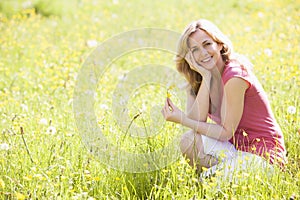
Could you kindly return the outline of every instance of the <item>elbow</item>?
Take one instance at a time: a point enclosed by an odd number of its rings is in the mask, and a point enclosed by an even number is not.
[[[231,131],[223,130],[221,133],[219,140],[223,142],[226,141],[230,140],[231,139],[233,135]]]

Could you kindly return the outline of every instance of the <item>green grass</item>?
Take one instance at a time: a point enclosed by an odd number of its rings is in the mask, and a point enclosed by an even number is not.
[[[9,144],[9,150],[0,150],[0,199],[192,199],[288,199],[292,196],[300,199],[300,142],[300,101],[299,97],[300,77],[300,60],[298,55],[300,44],[300,2],[283,0],[271,1],[267,0],[225,1],[181,1],[177,0],[161,1],[111,1],[75,0],[63,8],[56,2],[45,4],[53,1],[32,1],[32,9],[23,9],[19,1],[1,1],[0,6],[0,91],[0,144]],[[93,50],[87,46],[87,41],[95,40],[100,43],[119,33],[139,28],[152,27],[172,30],[180,33],[188,23],[199,18],[206,18],[216,23],[224,33],[228,34],[238,52],[247,55],[254,65],[254,71],[268,94],[275,116],[283,130],[289,159],[286,171],[276,172],[274,176],[268,177],[264,174],[254,174],[245,171],[235,175],[238,180],[233,183],[221,180],[221,172],[214,177],[200,182],[199,177],[183,158],[161,169],[146,173],[133,173],[118,171],[98,160],[82,143],[81,133],[77,130],[72,108],[73,94],[77,76],[83,63]],[[130,152],[145,152],[164,147],[180,131],[180,127],[167,123],[158,134],[146,139],[133,139],[116,129],[116,122],[113,117],[111,96],[116,89],[118,76],[139,66],[151,63],[174,67],[172,54],[154,49],[128,53],[114,62],[99,81],[95,107],[98,123],[104,135],[115,145],[122,141],[120,148]],[[132,119],[142,108],[144,112],[135,122],[141,126],[153,123],[149,117],[150,107],[157,105],[162,106],[167,88],[155,85],[142,88],[128,103],[129,115]],[[289,106],[294,106],[297,110],[293,115],[287,111]],[[21,134],[20,127],[24,129],[24,142]],[[177,92],[172,90],[174,98]],[[60,5],[66,5],[67,0]]]

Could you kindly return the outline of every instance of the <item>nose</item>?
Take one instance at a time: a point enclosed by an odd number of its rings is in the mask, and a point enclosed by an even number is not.
[[[196,60],[198,59],[202,59],[206,57],[208,53],[208,52],[205,48],[201,47],[199,47],[198,51],[195,52],[194,55],[193,55]]]
[[[202,56],[206,56],[207,54],[207,50],[203,47],[201,47],[200,50],[200,55]]]

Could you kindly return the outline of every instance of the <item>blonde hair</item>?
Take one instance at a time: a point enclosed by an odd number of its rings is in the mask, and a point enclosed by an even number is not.
[[[191,69],[185,58],[186,55],[189,50],[188,43],[189,36],[193,33],[198,29],[200,29],[206,32],[217,44],[221,44],[222,48],[220,52],[224,62],[227,62],[231,60],[235,60],[239,62],[243,67],[242,63],[249,65],[250,62],[246,61],[245,57],[233,53],[233,47],[231,42],[226,35],[223,34],[219,29],[219,28],[209,21],[204,19],[200,19],[189,24],[185,29],[179,40],[177,48],[177,54],[175,58],[176,66],[178,71],[183,74],[191,86],[194,94],[197,94],[202,81],[202,76],[198,73]]]

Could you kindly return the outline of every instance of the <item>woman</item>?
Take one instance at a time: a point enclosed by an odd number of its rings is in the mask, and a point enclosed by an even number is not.
[[[257,155],[267,160],[271,163],[278,163],[281,167],[286,163],[285,158],[286,151],[282,132],[273,115],[267,96],[260,84],[251,70],[251,65],[244,57],[234,53],[230,40],[213,24],[207,20],[202,19],[191,23],[186,29],[179,40],[178,51],[176,57],[176,64],[178,71],[184,75],[189,84],[187,96],[187,114],[184,113],[174,105],[168,97],[166,100],[165,105],[162,110],[162,114],[167,121],[178,123],[191,129],[191,130],[183,135],[181,141],[180,145],[182,153],[190,160],[190,165],[195,165],[199,168],[204,167],[210,167],[220,162],[218,151],[223,149],[230,153],[226,156],[233,157],[236,150]],[[208,116],[213,121],[209,123]]]

